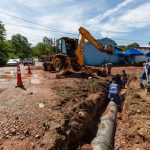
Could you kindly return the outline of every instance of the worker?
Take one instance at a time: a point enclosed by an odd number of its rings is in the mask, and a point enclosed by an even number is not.
[[[150,73],[150,62],[146,62],[145,66],[144,67],[145,71],[147,74],[148,76]]]
[[[120,74],[116,74],[116,81],[120,88],[121,90],[122,88],[123,83],[121,79],[121,75]]]
[[[150,56],[148,57],[146,57],[146,63],[150,63]]]
[[[70,57],[75,57],[74,50],[72,47],[71,43],[67,43],[66,45],[67,49],[67,55]]]
[[[102,64],[101,71],[101,75],[104,77],[108,76],[107,75],[107,65],[105,63],[103,66]]]
[[[121,88],[120,87],[118,83],[117,85],[117,76],[113,76],[115,77],[112,77],[112,82],[109,86],[109,93],[108,98],[113,101],[115,102],[118,107],[118,111],[121,112],[121,107],[120,92]]]
[[[122,70],[121,78],[122,82],[122,88],[125,88],[125,86],[127,82],[128,79],[127,74],[125,71],[126,70]]]
[[[140,77],[141,83],[140,81],[140,86],[143,90],[145,84],[147,83],[147,78],[145,70],[141,75]]]
[[[111,75],[112,63],[107,63],[108,75]]]

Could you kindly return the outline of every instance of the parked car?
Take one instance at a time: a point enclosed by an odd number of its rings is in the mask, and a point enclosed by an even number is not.
[[[9,59],[7,63],[7,66],[17,66],[17,60],[15,59]]]
[[[20,65],[22,62],[23,61],[19,58],[17,58],[16,60]]]
[[[33,58],[24,58],[22,63],[23,63],[24,66],[29,64],[33,66],[34,64],[35,66],[35,60],[34,62]]]

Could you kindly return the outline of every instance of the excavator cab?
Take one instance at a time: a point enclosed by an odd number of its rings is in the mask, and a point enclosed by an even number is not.
[[[68,55],[66,56],[73,58],[71,57],[75,57],[75,52],[77,47],[78,41],[78,39],[74,38],[63,37],[59,39],[58,39],[56,43],[56,50],[57,54],[60,53],[66,55]]]

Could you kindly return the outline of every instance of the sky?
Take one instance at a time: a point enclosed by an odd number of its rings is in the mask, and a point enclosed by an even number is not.
[[[96,39],[100,39],[106,37],[113,39],[118,45],[126,45],[134,42],[138,42],[141,46],[149,44],[150,38],[150,0],[0,0],[0,20],[4,24],[7,31],[7,39],[11,39],[11,36],[18,33],[28,38],[28,41],[33,45],[41,41],[44,36],[51,38],[69,37],[73,37],[77,38],[79,34],[78,28],[81,26],[85,27]]]

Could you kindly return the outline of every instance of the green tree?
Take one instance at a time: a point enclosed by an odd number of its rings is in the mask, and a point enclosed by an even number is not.
[[[1,20],[0,23],[0,41],[5,41],[6,39],[6,31],[4,25],[5,24],[2,24]]]
[[[137,47],[141,46],[137,43],[136,42],[129,44],[127,47],[127,49],[139,48]]]
[[[125,50],[137,48],[140,46],[138,43],[134,42],[135,43],[132,43],[126,46],[125,45],[117,46],[123,51],[127,51]]]
[[[0,21],[0,57],[6,57],[7,55],[7,51],[5,49],[5,45],[6,35],[6,31],[3,23]]]
[[[25,37],[20,34],[15,34],[17,35],[13,35],[11,41],[14,54],[17,55],[22,58],[27,57],[29,57],[31,54],[31,45],[28,41],[26,37]]]
[[[39,56],[37,57],[42,58],[43,56],[51,54],[51,53],[53,49],[54,48],[50,45],[46,43],[46,44],[43,42],[38,43],[35,47],[32,48],[32,52],[33,56]]]
[[[127,46],[123,45],[119,46],[116,47],[120,48],[122,51],[126,51],[127,50]]]

